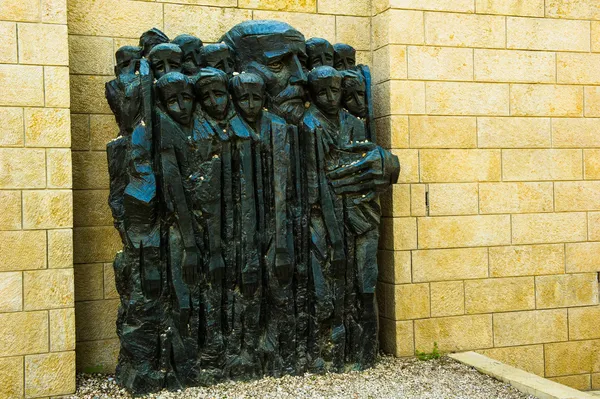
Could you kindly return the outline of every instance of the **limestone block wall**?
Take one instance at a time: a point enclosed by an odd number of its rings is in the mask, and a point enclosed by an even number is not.
[[[67,33],[66,0],[2,0],[0,4],[0,207],[0,349],[0,398],[37,398],[71,393],[75,388],[75,335],[72,230],[72,212],[68,48]]]
[[[241,21],[253,19],[275,19],[289,22],[308,37],[322,37],[334,43],[343,42],[356,46],[360,62],[369,64],[371,55],[371,15],[370,0],[200,0],[135,1],[131,0],[68,0],[69,51],[71,90],[71,120],[73,169],[75,292],[77,327],[77,370],[92,372],[111,372],[115,368],[119,346],[115,331],[118,302],[112,271],[112,259],[121,246],[107,203],[109,185],[105,149],[106,143],[117,136],[118,130],[104,96],[104,83],[113,78],[114,52],[122,45],[137,44],[140,34],[152,27],[157,27],[171,37],[184,33],[194,34],[207,43],[215,42],[230,28]]]
[[[379,137],[386,137],[402,161],[401,182],[385,200],[379,292],[383,348],[400,356],[412,355],[415,350],[431,351],[436,341],[441,351],[475,350],[534,373],[582,389],[600,389],[600,343],[598,285],[600,259],[600,2],[591,0],[373,0],[373,43]]]

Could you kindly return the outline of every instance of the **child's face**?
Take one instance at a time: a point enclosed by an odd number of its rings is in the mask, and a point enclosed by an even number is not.
[[[341,79],[330,77],[328,78],[324,78],[314,82],[311,84],[312,88],[313,100],[318,108],[326,114],[331,115],[337,114],[339,112],[340,108],[342,94],[341,87]]]
[[[365,96],[366,89],[364,83],[359,85],[355,86],[344,89],[343,100],[344,105],[349,112],[354,115],[361,117],[365,117],[367,113],[367,109],[366,105]]]
[[[221,82],[211,82],[207,84],[201,85],[199,89],[200,101],[203,109],[212,117],[216,119],[224,119],[226,113],[229,100],[229,96],[226,86]]]
[[[187,125],[191,122],[194,105],[193,87],[189,84],[184,84],[180,82],[177,82],[162,88],[163,104],[171,118],[182,125]]]
[[[224,72],[230,77],[234,71],[234,63],[233,59],[229,50],[225,48],[219,49],[212,51],[206,49],[203,58],[206,67],[212,67],[220,70]]]
[[[260,114],[264,99],[264,87],[258,84],[246,84],[242,83],[235,91],[236,92],[235,101],[241,115],[249,122],[255,122]]]
[[[153,52],[150,60],[154,74],[155,79],[158,79],[164,75],[170,72],[182,72],[181,61],[181,53],[174,52],[170,49],[160,49],[160,50]]]

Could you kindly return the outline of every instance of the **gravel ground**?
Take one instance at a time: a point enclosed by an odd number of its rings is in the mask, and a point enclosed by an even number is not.
[[[375,368],[366,371],[343,374],[328,374],[320,376],[309,374],[299,377],[266,378],[249,382],[228,382],[209,387],[188,388],[184,391],[172,392],[163,392],[143,397],[149,399],[240,399],[244,398],[287,399],[307,398],[316,399],[377,399],[381,398],[430,399],[536,399],[514,389],[509,385],[482,374],[445,356],[438,360],[422,361],[414,359],[401,359],[383,355]],[[117,386],[113,376],[81,374],[77,378],[77,393],[69,398],[90,399],[125,399],[131,398],[125,391]]]

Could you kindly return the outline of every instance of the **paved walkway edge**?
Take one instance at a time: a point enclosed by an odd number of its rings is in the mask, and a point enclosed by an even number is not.
[[[451,358],[476,369],[480,372],[512,385],[513,387],[522,392],[536,397],[540,399],[598,399],[598,397],[569,387],[505,364],[480,354],[473,352],[464,352],[447,355]]]

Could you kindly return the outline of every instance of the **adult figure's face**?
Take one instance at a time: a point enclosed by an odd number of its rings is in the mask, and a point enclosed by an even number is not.
[[[264,99],[264,88],[258,85],[252,84],[241,84],[236,90],[235,96],[234,100],[242,117],[249,122],[256,122],[261,112]]]
[[[173,120],[183,125],[188,125],[192,119],[192,115],[194,107],[194,99],[193,86],[190,84],[185,85],[181,82],[177,82],[162,88],[162,102],[167,112]]]
[[[150,53],[149,58],[154,75],[155,78],[157,79],[170,72],[182,72],[181,60],[182,58],[182,52],[178,45],[170,44],[160,44],[154,47]]]
[[[212,81],[199,86],[199,100],[202,107],[208,115],[216,119],[220,120],[225,118],[229,101],[229,95],[226,87],[224,83],[217,81]]]
[[[316,106],[324,113],[329,116],[334,116],[338,114],[340,107],[342,94],[341,85],[341,79],[337,78],[329,77],[327,78],[323,78],[316,81],[311,84],[311,94]]]
[[[327,41],[323,39],[318,38],[314,38],[307,41],[306,45],[307,57],[307,68],[310,70],[317,67],[322,66],[329,66],[333,67],[334,63],[334,50],[332,45]]]
[[[354,86],[344,88],[343,93],[343,103],[347,110],[352,114],[359,117],[366,117],[367,113],[366,96],[366,91],[365,84],[361,82],[361,83]]]
[[[222,44],[214,44],[205,46],[202,52],[202,67],[210,67],[218,69],[226,73],[230,78],[234,71],[234,61],[229,48],[226,45]]]

